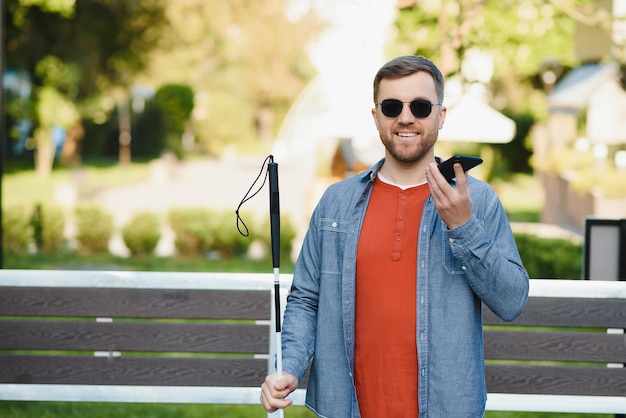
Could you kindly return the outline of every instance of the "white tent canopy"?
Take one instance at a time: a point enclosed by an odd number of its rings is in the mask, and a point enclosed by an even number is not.
[[[516,130],[514,121],[498,112],[487,104],[486,97],[486,88],[483,84],[475,83],[469,86],[463,93],[459,94],[460,90],[457,82],[451,81],[447,87],[451,94],[447,94],[444,103],[448,109],[444,126],[439,133],[439,140],[453,142],[502,143],[509,143],[514,137]],[[454,95],[458,96],[448,101],[450,95]]]
[[[588,105],[587,120],[587,137],[593,143],[601,143],[609,145],[626,144],[626,93],[616,79],[612,79],[604,82],[594,93],[590,98]]]

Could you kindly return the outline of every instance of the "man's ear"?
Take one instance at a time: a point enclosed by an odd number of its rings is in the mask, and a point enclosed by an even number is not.
[[[445,120],[447,113],[447,107],[446,107],[442,105],[441,108],[439,115],[439,129],[442,129],[444,125]]]

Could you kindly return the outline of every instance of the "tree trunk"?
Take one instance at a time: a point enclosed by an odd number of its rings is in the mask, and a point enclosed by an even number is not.
[[[36,144],[35,155],[35,167],[37,175],[42,178],[46,178],[50,176],[53,166],[55,151],[55,145],[52,139],[50,129],[38,128],[35,133],[35,140]]]

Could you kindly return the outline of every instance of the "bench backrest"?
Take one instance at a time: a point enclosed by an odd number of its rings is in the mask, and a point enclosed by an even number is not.
[[[52,400],[85,401],[211,403],[258,403],[258,388],[267,373],[272,371],[276,343],[272,329],[273,279],[272,274],[173,273],[0,270],[0,400]],[[626,341],[623,332],[626,327],[626,282],[531,280],[530,298],[524,313],[512,323],[501,322],[488,308],[483,308],[488,409],[560,412],[626,412]],[[291,275],[281,275],[282,308],[291,282]],[[295,404],[304,404],[304,390],[300,389],[292,395]]]
[[[531,408],[547,394],[546,404],[555,412],[591,412],[626,412],[626,346],[624,331],[626,327],[626,282],[573,281],[565,280],[536,280],[531,280],[530,297],[524,312],[515,320],[507,323],[500,320],[487,308],[483,306],[484,344],[486,363],[486,385],[491,398],[499,399],[497,394],[517,394],[540,395],[536,398],[522,397],[518,400]],[[514,397],[503,397],[506,410],[521,410],[525,405],[513,404]],[[538,411],[552,411],[535,405]],[[500,409],[492,404],[491,409]]]
[[[169,273],[80,272],[73,271],[57,272],[2,270],[0,276],[0,383],[14,385],[31,385],[33,389],[41,385],[76,385],[77,389],[69,400],[89,400],[98,393],[99,400],[109,400],[102,390],[94,391],[94,386],[106,386],[110,393],[114,386],[121,386],[114,391],[128,394],[114,397],[115,401],[135,401],[131,385],[150,391],[150,387],[249,388],[256,394],[254,402],[258,402],[258,387],[268,373],[273,275]],[[185,402],[162,393],[156,401]],[[200,401],[217,403],[221,400],[205,393]],[[224,402],[243,402],[240,396],[229,396]],[[0,386],[0,399],[10,389]],[[61,386],[49,386],[50,390],[59,390]]]

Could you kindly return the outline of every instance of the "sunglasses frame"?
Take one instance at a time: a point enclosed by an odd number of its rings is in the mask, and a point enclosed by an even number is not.
[[[410,110],[413,116],[419,119],[424,119],[428,117],[432,112],[432,107],[442,105],[442,103],[432,103],[428,100],[424,99],[416,99],[412,101],[408,102],[404,102],[398,99],[388,98],[376,104],[379,105],[384,116],[391,118],[397,117],[401,114],[405,104],[409,104]],[[383,104],[387,102],[397,103],[401,104],[400,110],[396,115],[386,113],[383,109]],[[423,105],[427,105],[429,110],[425,115],[417,114],[414,108],[416,104],[420,106]]]

